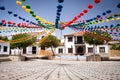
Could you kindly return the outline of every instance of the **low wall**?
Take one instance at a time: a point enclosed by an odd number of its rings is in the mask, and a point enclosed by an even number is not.
[[[120,57],[120,50],[110,50],[109,53],[109,57]]]
[[[25,61],[25,56],[9,56],[10,60],[15,61]]]
[[[110,50],[109,53],[109,60],[117,60],[118,61],[119,60],[120,62],[120,50]]]
[[[87,56],[87,59],[85,60],[90,61],[101,61],[101,56],[96,54],[95,55],[91,55]]]
[[[52,56],[53,55],[52,51],[48,50],[41,50],[36,53],[39,55]]]

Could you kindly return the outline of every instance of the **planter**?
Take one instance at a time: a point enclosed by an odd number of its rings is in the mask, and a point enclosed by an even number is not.
[[[20,55],[16,55],[14,56],[9,56],[10,60],[15,61],[25,61],[25,56]]]

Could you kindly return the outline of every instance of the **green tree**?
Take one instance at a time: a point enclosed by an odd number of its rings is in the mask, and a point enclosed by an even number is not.
[[[49,48],[50,47],[52,51],[54,57],[55,55],[55,54],[53,50],[53,46],[55,48],[59,46],[60,45],[60,41],[61,40],[57,39],[58,38],[52,35],[50,35],[44,42],[40,44],[40,46],[45,48],[45,47]]]
[[[31,45],[35,42],[36,38],[36,37],[26,34],[19,34],[12,36],[12,39],[10,41],[10,48],[15,49],[13,48],[17,48],[21,49]]]
[[[111,48],[109,49],[114,50],[120,50],[120,44],[113,44]]]
[[[95,47],[96,45],[100,45],[108,42],[112,39],[110,35],[109,34],[104,32],[98,32],[100,31],[96,32],[87,32],[84,34],[84,38],[85,42],[91,45],[94,45],[94,61],[95,59]]]
[[[106,42],[106,43],[110,41],[111,40],[111,36],[107,33],[103,32],[87,32],[84,34],[84,38],[85,42],[89,43],[90,44],[98,45],[103,44]]]
[[[0,37],[0,40],[7,41],[9,41],[8,37],[6,36],[4,37]]]

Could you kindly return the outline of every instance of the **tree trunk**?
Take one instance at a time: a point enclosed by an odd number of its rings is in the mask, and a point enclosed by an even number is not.
[[[54,57],[55,55],[55,54],[51,45],[51,49],[52,51]]]
[[[20,55],[24,54],[22,52],[22,50],[24,48],[20,48]]]
[[[22,47],[21,47],[19,48],[18,49],[18,55],[22,55]]]

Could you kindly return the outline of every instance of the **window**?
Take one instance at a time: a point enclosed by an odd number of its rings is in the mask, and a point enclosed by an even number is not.
[[[88,49],[88,53],[93,53],[93,47],[89,47]]]
[[[43,38],[45,36],[40,37]]]
[[[2,51],[7,52],[7,46],[4,46],[4,50]]]
[[[83,43],[82,36],[77,36],[77,44],[82,44]]]
[[[1,51],[1,44],[0,46],[0,53]]]
[[[99,47],[99,52],[101,53],[105,53],[105,47]]]
[[[63,53],[63,49],[61,48],[59,48],[58,51],[58,53]]]
[[[68,48],[68,53],[73,53],[73,48]]]
[[[68,37],[68,42],[72,42],[73,40],[73,38],[72,37]]]
[[[36,47],[34,45],[32,48],[32,54],[36,54]]]
[[[45,50],[45,47],[41,47],[41,50]]]

